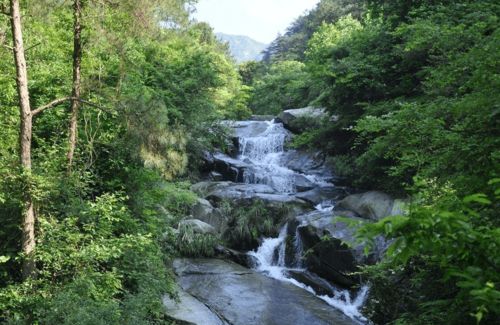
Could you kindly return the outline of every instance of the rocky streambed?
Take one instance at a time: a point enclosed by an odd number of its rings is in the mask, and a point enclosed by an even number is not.
[[[200,197],[189,219],[182,222],[193,225],[194,232],[218,234],[223,237],[237,226],[223,206],[228,203],[244,210],[259,202],[272,217],[256,223],[271,223],[279,230],[274,235],[251,241],[232,241],[234,247],[218,248],[224,259],[179,259],[174,262],[174,270],[178,277],[180,302],[166,297],[164,303],[170,316],[180,322],[191,324],[358,324],[367,322],[360,311],[369,290],[354,273],[360,265],[376,261],[387,245],[382,238],[375,239],[377,250],[370,257],[362,254],[363,247],[348,247],[344,242],[353,240],[353,230],[335,217],[342,216],[362,222],[371,222],[385,216],[401,212],[402,203],[381,192],[353,193],[351,189],[334,185],[337,180],[320,152],[309,152],[286,149],[293,135],[280,120],[253,119],[249,121],[227,122],[234,131],[234,149],[231,155],[219,152],[207,154],[205,160],[206,181],[196,184],[192,188]]]

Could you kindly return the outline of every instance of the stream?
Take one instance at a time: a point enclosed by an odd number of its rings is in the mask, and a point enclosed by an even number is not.
[[[253,166],[251,173],[246,173],[244,179],[245,183],[256,183],[269,185],[279,193],[294,195],[297,191],[296,181],[305,178],[318,187],[335,186],[328,181],[328,177],[323,177],[319,175],[299,173],[285,166],[282,162],[286,159],[285,152],[285,142],[291,138],[290,132],[285,129],[281,123],[277,123],[273,121],[265,121],[267,128],[260,134],[248,137],[239,137],[239,143],[240,153],[238,157],[239,160]],[[301,262],[303,253],[302,244],[298,235],[295,236],[293,251],[296,256],[292,267],[287,267],[285,261],[287,226],[285,223],[277,238],[265,238],[258,250],[247,253],[257,260],[256,270],[274,279],[289,282],[316,295],[333,307],[338,309],[351,318],[361,323],[367,321],[359,311],[366,299],[368,291],[368,286],[364,286],[357,292],[353,298],[348,290],[342,290],[330,285],[330,289],[334,294],[333,298],[327,295],[317,295],[314,289],[300,282],[289,276],[290,271],[305,271]],[[325,200],[315,206],[316,210],[328,212],[333,209],[335,203],[331,200]],[[237,122],[235,126],[246,125],[254,122]]]
[[[212,203],[230,200],[235,204],[250,200],[263,200],[268,206],[283,205],[293,207],[295,215],[282,226],[277,237],[262,239],[259,247],[246,253],[252,270],[226,260],[212,259],[179,259],[174,262],[174,271],[178,277],[180,303],[165,298],[164,302],[169,314],[176,319],[196,324],[359,324],[366,324],[367,320],[360,311],[367,297],[369,288],[365,285],[356,290],[344,288],[353,284],[347,274],[354,269],[355,251],[342,246],[340,241],[350,237],[352,232],[347,227],[333,223],[336,196],[339,191],[334,184],[334,176],[321,159],[286,148],[293,135],[280,122],[273,121],[247,121],[227,122],[234,131],[237,150],[232,157],[221,153],[213,154],[211,180],[193,185],[193,190],[206,199],[204,205],[208,213],[196,217],[215,226],[224,224]],[[326,249],[327,262],[320,256],[315,267],[305,256],[305,251],[327,233],[335,237],[335,250]],[[339,287],[334,283],[349,284]]]

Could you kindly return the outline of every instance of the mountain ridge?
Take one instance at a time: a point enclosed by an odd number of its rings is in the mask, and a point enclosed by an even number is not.
[[[222,41],[228,43],[232,55],[238,63],[240,63],[253,60],[258,61],[262,60],[263,56],[262,51],[267,48],[268,44],[263,43],[255,40],[248,36],[244,35],[237,35],[222,33],[216,33],[217,38]]]

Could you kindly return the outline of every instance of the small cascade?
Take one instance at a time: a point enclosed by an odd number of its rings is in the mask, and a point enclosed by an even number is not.
[[[329,289],[334,293],[333,297],[326,295],[317,295],[314,289],[288,276],[288,271],[292,270],[297,271],[303,271],[302,262],[303,246],[298,231],[298,226],[296,231],[294,245],[294,268],[288,268],[285,264],[286,240],[288,229],[288,223],[280,231],[277,238],[268,238],[264,239],[261,245],[256,251],[252,251],[248,253],[257,260],[256,270],[263,273],[272,278],[283,281],[289,282],[312,293],[330,305],[338,309],[351,318],[364,325],[367,321],[360,311],[368,295],[369,286],[363,286],[359,291],[354,299],[348,290],[340,290],[331,285]]]
[[[290,138],[289,132],[284,128],[282,124],[276,123],[272,121],[268,121],[268,128],[263,132],[257,136],[239,139],[240,153],[242,157],[248,158],[254,162],[264,163],[268,164],[272,162],[272,153],[279,153],[284,151],[284,145],[286,140]]]
[[[281,280],[285,280],[286,278],[283,273],[285,264],[285,253],[286,237],[288,225],[286,224],[280,231],[278,238],[268,238],[264,239],[261,246],[255,251],[248,252],[248,254],[256,258],[257,262],[257,270],[264,273],[273,278]],[[276,259],[276,253],[278,254]]]
[[[315,209],[319,211],[328,212],[330,212],[334,210],[335,206],[334,202],[330,200],[325,200],[327,201],[324,201],[315,206]]]
[[[362,286],[354,299],[352,299],[351,294],[346,290],[339,290],[333,289],[334,297],[324,296],[317,296],[326,302],[330,305],[341,310],[345,314],[351,318],[363,324],[367,322],[367,319],[361,314],[360,310],[363,306],[368,296],[369,291],[369,287],[366,285]]]
[[[299,227],[297,227],[295,235],[294,244],[294,254],[295,252],[294,261],[294,266],[298,268],[303,268],[303,245],[300,234],[299,233]]]
[[[267,129],[263,132],[253,136],[239,138],[240,155],[239,159],[243,161],[249,161],[253,167],[253,172],[246,172],[243,178],[245,183],[257,183],[269,185],[277,191],[281,193],[291,193],[295,192],[294,179],[295,172],[285,167],[281,163],[281,158],[284,152],[286,141],[291,138],[290,132],[285,129],[281,123],[274,123],[274,121],[267,121]]]

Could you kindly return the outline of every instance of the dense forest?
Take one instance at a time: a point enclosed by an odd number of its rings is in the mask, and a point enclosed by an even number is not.
[[[207,24],[191,20],[192,0],[0,0],[0,322],[10,324],[172,324],[160,300],[165,293],[175,296],[174,276],[168,265],[177,256],[212,256],[214,244],[227,244],[228,238],[185,239],[188,234],[174,228],[188,215],[197,198],[190,185],[198,180],[205,153],[215,149],[230,150],[231,136],[221,120],[242,120],[254,115],[276,115],[285,110],[309,106],[325,108],[328,116],[322,119],[299,119],[300,132],[289,145],[304,150],[323,150],[341,182],[356,189],[381,190],[408,201],[408,213],[361,225],[351,220],[358,242],[365,244],[367,254],[377,235],[392,240],[382,262],[363,267],[359,273],[371,283],[370,296],[363,313],[375,324],[494,324],[500,315],[500,231],[498,218],[500,190],[500,4],[494,0],[363,0],[324,0],[297,20],[265,50],[263,62],[249,61],[238,66]]]

